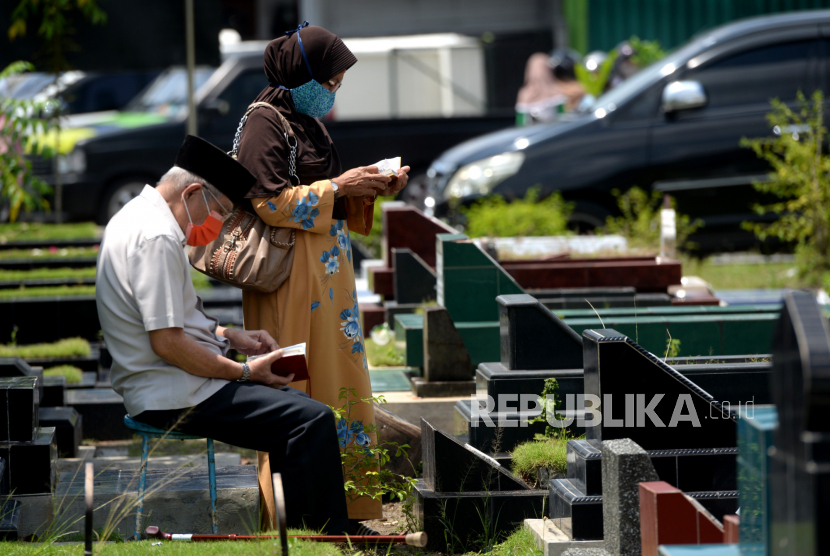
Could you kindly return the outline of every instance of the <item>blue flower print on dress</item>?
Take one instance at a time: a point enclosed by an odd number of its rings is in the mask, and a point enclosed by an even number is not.
[[[340,318],[342,319],[341,326],[341,330],[349,340],[357,338],[359,342],[360,332],[360,328],[357,314],[353,313],[352,309],[344,309],[340,314]]]
[[[363,423],[359,420],[354,420],[349,427],[349,432],[354,438],[354,443],[364,448],[364,452],[369,452],[368,446],[371,442],[371,438],[364,431]]]
[[[307,230],[314,227],[314,218],[320,214],[319,209],[315,208],[319,201],[319,197],[314,192],[310,191],[307,197],[303,197],[297,200],[297,205],[294,209],[291,216],[291,220],[298,223],[302,223],[303,229]]]
[[[331,302],[333,302],[333,289],[331,288],[329,288],[329,297]]]
[[[330,276],[333,275],[339,271],[339,262],[337,259],[337,255],[339,255],[339,250],[335,251],[338,248],[335,246],[329,251],[324,251],[319,260],[325,265],[325,269],[326,275]]]
[[[334,224],[332,225],[328,235],[332,236],[335,240],[336,244],[346,255],[348,261],[351,262],[352,258],[350,236],[343,220],[339,220]]]
[[[267,201],[267,205],[272,212],[274,212],[277,210],[277,206],[272,202],[271,201]]]
[[[311,307],[310,311],[312,312],[320,306],[320,305],[319,301],[313,301],[311,305]]]

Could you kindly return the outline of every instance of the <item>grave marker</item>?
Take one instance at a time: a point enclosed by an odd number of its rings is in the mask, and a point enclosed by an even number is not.
[[[443,307],[425,307],[423,316],[425,326],[423,335],[424,375],[423,379],[415,377],[412,383],[415,394],[420,397],[453,396],[460,396],[472,394],[475,388],[475,383],[471,378],[473,368],[469,354],[462,338],[452,321],[447,310]]]

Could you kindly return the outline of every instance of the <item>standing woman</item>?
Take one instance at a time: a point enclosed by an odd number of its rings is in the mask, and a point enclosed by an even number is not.
[[[354,388],[362,398],[372,396],[358,309],[349,230],[366,236],[372,228],[374,199],[378,195],[394,195],[408,183],[407,166],[393,178],[378,174],[375,167],[356,168],[343,173],[339,156],[323,124],[318,119],[330,111],[345,73],[358,60],[337,36],[320,27],[302,26],[268,44],[264,57],[265,72],[270,84],[255,100],[271,104],[289,122],[297,138],[296,173],[289,168],[291,151],[277,115],[268,106],[254,110],[246,122],[239,146],[238,160],[254,174],[258,182],[247,195],[256,213],[270,226],[295,228],[294,263],[289,277],[274,294],[242,291],[245,329],[266,329],[282,347],[306,342],[310,380],[290,385],[333,407],[341,407],[340,388]],[[279,471],[280,462],[268,462],[268,454],[259,453],[259,479],[269,523],[274,525],[271,471]],[[355,527],[358,521],[382,518],[381,501],[359,497],[348,504],[349,517]],[[361,403],[354,406],[351,416],[366,425],[375,424],[372,405]],[[301,185],[291,182],[293,172]]]

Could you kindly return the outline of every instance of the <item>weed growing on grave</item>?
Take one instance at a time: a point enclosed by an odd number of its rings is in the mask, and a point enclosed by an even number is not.
[[[659,250],[660,242],[660,212],[663,201],[663,194],[658,191],[647,192],[639,187],[635,186],[623,193],[618,189],[611,190],[616,200],[622,216],[611,216],[607,217],[603,232],[607,234],[619,234],[626,238],[629,247],[654,251]],[[682,215],[678,213],[676,217],[677,247],[683,249],[692,249],[696,246],[688,241],[689,236],[697,231],[704,223],[700,220],[692,221],[688,215]],[[671,204],[672,208],[676,208],[673,198]]]
[[[404,354],[400,350],[396,348],[394,341],[388,343],[384,345],[378,345],[372,338],[367,338],[365,342],[366,353],[369,363],[373,367],[404,366],[405,362]]]
[[[74,366],[68,365],[59,365],[61,366],[52,367],[44,370],[43,376],[62,376],[66,377],[66,384],[79,384],[82,380],[82,370]]]
[[[82,338],[66,338],[53,343],[44,343],[24,345],[17,345],[13,342],[7,345],[0,345],[0,357],[20,357],[24,359],[49,358],[88,357],[91,353],[91,349],[88,341]]]
[[[559,386],[558,381],[554,378],[547,378],[544,382],[544,386],[541,395],[537,398],[537,402],[541,407],[541,413],[535,418],[528,420],[528,424],[541,423],[546,423],[544,434],[539,434],[535,435],[537,440],[546,440],[550,438],[563,438],[568,436],[566,429],[550,426],[550,420],[555,420],[560,421],[564,418],[557,412],[561,407],[561,401],[558,395]]]
[[[539,487],[539,470],[543,467],[547,468],[552,477],[565,475],[567,466],[567,443],[571,438],[564,436],[529,441],[518,445],[511,454],[512,464],[512,470],[530,484]]]
[[[397,474],[384,468],[394,453],[396,457],[407,457],[408,444],[403,445],[393,442],[378,442],[377,426],[372,424],[365,425],[362,421],[352,418],[352,411],[355,405],[362,403],[371,404],[383,404],[387,402],[383,396],[360,398],[356,390],[343,387],[340,391],[338,400],[344,402],[340,408],[332,408],[336,422],[338,437],[341,448],[341,456],[347,505],[362,497],[381,501],[384,495],[403,502],[412,494],[417,479]],[[373,436],[376,442],[373,446]]]
[[[680,352],[681,346],[681,339],[673,339],[670,335],[666,342],[666,353],[664,359],[664,364],[666,361],[666,359],[678,357]]]

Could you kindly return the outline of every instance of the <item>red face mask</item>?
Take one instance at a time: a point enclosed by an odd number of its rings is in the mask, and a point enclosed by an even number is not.
[[[182,199],[187,213],[189,222],[186,228],[185,234],[187,245],[194,246],[204,246],[209,244],[218,238],[222,228],[223,223],[225,219],[215,211],[210,211],[202,225],[194,225],[190,216],[188,207],[182,194]],[[203,197],[207,206],[209,207],[206,197],[204,193],[205,188],[203,185],[202,190]],[[214,199],[221,205],[213,193],[209,191]]]

